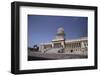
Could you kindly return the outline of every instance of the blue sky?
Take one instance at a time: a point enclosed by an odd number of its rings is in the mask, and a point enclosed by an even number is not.
[[[86,17],[68,16],[58,16],[42,15],[28,15],[28,47],[33,47],[33,45],[46,42],[50,42],[51,40],[55,38],[57,31],[57,30],[59,27],[63,27],[65,32],[66,36],[65,35],[66,40],[69,39],[74,39],[82,37],[87,37],[88,35],[88,18]]]

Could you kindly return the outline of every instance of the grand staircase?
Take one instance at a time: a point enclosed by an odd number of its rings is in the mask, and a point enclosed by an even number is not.
[[[58,51],[59,51],[63,48],[53,48],[48,50],[44,53],[58,53]]]
[[[47,51],[47,49],[43,52],[38,52],[28,51],[28,56],[33,57],[33,58],[36,57],[50,59],[68,59],[81,58],[87,58],[87,55],[77,54],[76,52],[76,54],[68,52],[64,53],[63,52],[61,53],[58,52],[62,50],[62,48],[51,48],[53,49],[48,49]]]

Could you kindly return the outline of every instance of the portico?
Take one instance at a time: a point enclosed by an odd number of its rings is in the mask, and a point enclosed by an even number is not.
[[[40,51],[43,51],[41,52],[45,51],[45,54],[47,50],[47,53],[58,53],[59,50],[64,49],[64,53],[80,54],[85,54],[83,53],[87,54],[88,46],[88,41],[87,37],[83,37],[76,39],[69,40],[67,39],[66,41],[65,36],[64,30],[62,27],[58,28],[56,35],[56,37],[49,43],[42,43],[39,47]],[[49,52],[50,51],[52,52]]]

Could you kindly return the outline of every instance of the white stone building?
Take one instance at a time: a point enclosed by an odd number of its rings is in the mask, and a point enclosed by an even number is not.
[[[48,43],[41,43],[39,46],[39,50],[44,53],[60,53],[75,54],[82,54],[87,55],[88,51],[88,38],[86,37],[82,37],[78,39],[68,40],[65,39],[65,33],[63,28],[61,27],[62,28],[58,28],[56,36],[57,37],[50,42]]]

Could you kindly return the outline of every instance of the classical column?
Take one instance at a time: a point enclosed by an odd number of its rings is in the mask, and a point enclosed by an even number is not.
[[[52,43],[52,48],[54,48],[54,43]]]
[[[81,48],[85,48],[84,44],[85,43],[81,42]]]
[[[65,42],[63,41],[62,40],[61,44],[63,47],[64,49],[65,47]]]

